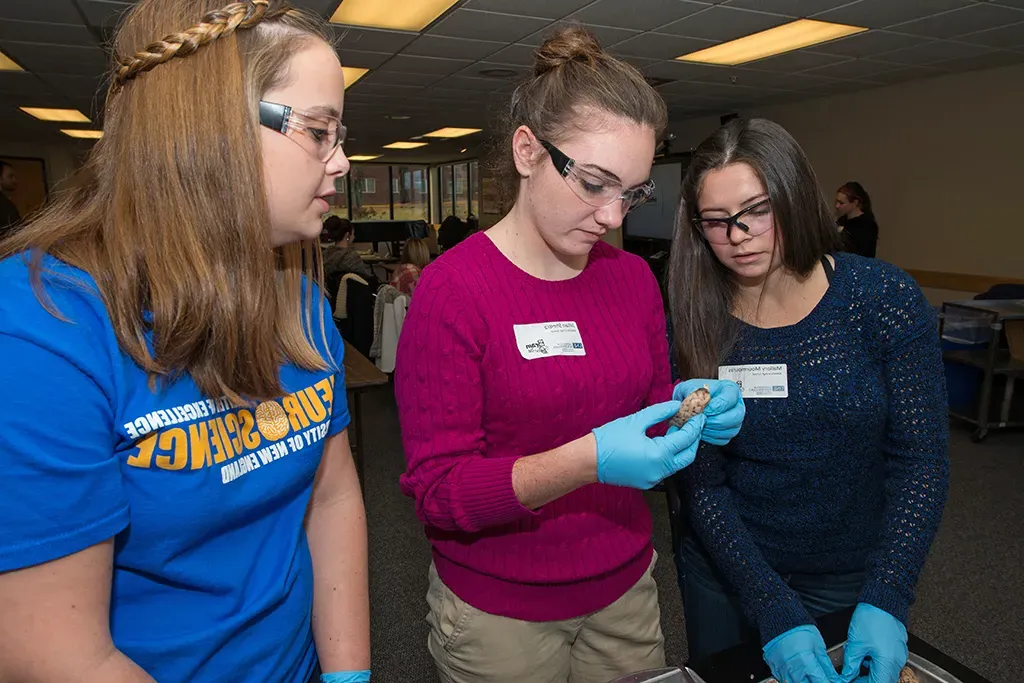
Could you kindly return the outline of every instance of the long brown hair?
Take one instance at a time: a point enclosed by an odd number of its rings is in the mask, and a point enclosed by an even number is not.
[[[26,251],[37,296],[58,317],[41,286],[41,258],[47,253],[88,273],[96,282],[122,350],[149,374],[151,383],[189,373],[205,396],[226,396],[237,404],[280,396],[279,366],[286,360],[309,370],[328,367],[311,342],[313,280],[322,281],[318,249],[312,241],[273,248],[270,241],[268,204],[264,189],[257,106],[262,94],[288,80],[288,58],[308,40],[330,41],[330,32],[320,18],[275,0],[251,0],[222,6],[223,0],[142,0],[127,14],[116,35],[110,88],[107,95],[102,137],[66,191],[0,247],[0,258]],[[303,306],[302,275],[307,274]],[[145,338],[152,331],[152,353]]]
[[[823,256],[838,247],[838,233],[810,162],[794,138],[780,125],[765,119],[734,119],[706,139],[694,152],[683,184],[669,264],[668,289],[673,331],[674,352],[678,371],[682,377],[716,377],[718,366],[735,344],[737,328],[732,312],[736,288],[732,272],[718,260],[695,221],[700,192],[707,173],[734,163],[746,163],[757,173],[770,199],[776,237],[775,248],[779,249],[783,268],[802,277],[811,273]]]
[[[517,86],[502,122],[502,133],[495,137],[497,144],[491,152],[489,164],[501,179],[504,199],[515,199],[520,181],[512,156],[512,137],[520,125],[527,125],[538,138],[556,141],[580,123],[580,109],[587,107],[612,114],[652,128],[659,138],[667,125],[667,109],[663,100],[637,69],[605,52],[594,35],[580,26],[570,26],[553,33],[535,53],[532,74]]]

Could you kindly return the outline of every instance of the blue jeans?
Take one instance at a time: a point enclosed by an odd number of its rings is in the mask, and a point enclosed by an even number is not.
[[[745,617],[738,597],[695,539],[688,537],[681,543],[676,555],[677,575],[682,595],[690,661],[697,661],[707,656],[743,643],[760,643],[760,635],[755,626]],[[841,610],[857,603],[864,576],[863,571],[846,574],[790,574],[781,576],[798,595],[810,614],[815,617]]]

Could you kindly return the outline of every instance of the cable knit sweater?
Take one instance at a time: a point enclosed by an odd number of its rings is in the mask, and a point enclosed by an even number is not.
[[[691,524],[707,550],[739,595],[747,615],[758,625],[764,642],[800,624],[813,623],[794,591],[779,576],[789,573],[840,573],[866,571],[860,600],[881,608],[905,622],[918,577],[940,521],[948,489],[948,425],[944,377],[935,315],[914,281],[900,269],[878,260],[836,253],[835,278],[821,301],[805,319],[791,326],[769,329],[742,326],[738,344],[724,365],[786,363],[790,396],[785,399],[745,399],[747,411],[742,433],[723,449],[702,445],[695,464],[683,472],[690,491]]]
[[[650,513],[640,491],[600,484],[585,486],[532,512],[520,504],[512,488],[512,467],[518,458],[547,451],[587,434],[591,429],[672,396],[662,300],[653,274],[643,260],[602,243],[595,244],[585,270],[568,281],[546,281],[530,276],[510,262],[484,233],[477,233],[424,269],[400,337],[395,382],[407,470],[401,478],[402,491],[412,498],[432,545],[435,564],[441,580],[464,601],[485,612],[530,621],[558,620],[585,615],[609,605],[624,594],[648,569],[652,556]],[[550,355],[526,360],[517,345],[513,325],[576,321],[583,341],[585,356]]]

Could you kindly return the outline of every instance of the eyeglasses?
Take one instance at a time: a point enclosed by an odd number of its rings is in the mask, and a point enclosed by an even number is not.
[[[327,162],[334,154],[336,149],[344,143],[347,133],[347,129],[338,118],[325,114],[314,113],[297,110],[282,104],[259,101],[259,120],[261,125],[280,133],[292,140],[320,162]]]
[[[572,190],[582,201],[596,208],[601,208],[617,201],[621,201],[624,214],[645,203],[652,195],[655,187],[654,180],[649,180],[635,188],[626,188],[621,184],[585,171],[578,167],[575,160],[569,157],[548,141],[538,140],[547,151],[556,169]]]
[[[758,236],[765,233],[773,227],[773,216],[770,204],[770,199],[765,199],[752,205],[729,217],[721,217],[705,218],[699,215],[694,217],[694,225],[701,230],[706,240],[712,244],[724,245],[730,242],[731,229],[734,225],[752,237]],[[741,222],[739,218],[746,216],[745,221]]]

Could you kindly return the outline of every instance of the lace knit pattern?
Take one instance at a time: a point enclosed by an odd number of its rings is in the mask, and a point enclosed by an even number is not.
[[[945,385],[935,314],[915,283],[906,273],[887,263],[850,254],[836,254],[836,276],[822,300],[806,318],[793,326],[770,329],[743,326],[738,344],[724,364],[786,363],[790,396],[785,399],[746,399],[747,415],[741,434],[723,449],[703,445],[695,464],[685,471],[693,527],[712,558],[738,592],[748,617],[758,626],[764,643],[790,628],[813,621],[783,577],[792,573],[844,573],[865,570],[860,600],[885,610],[905,622],[920,572],[940,521],[948,489],[948,426]]]

